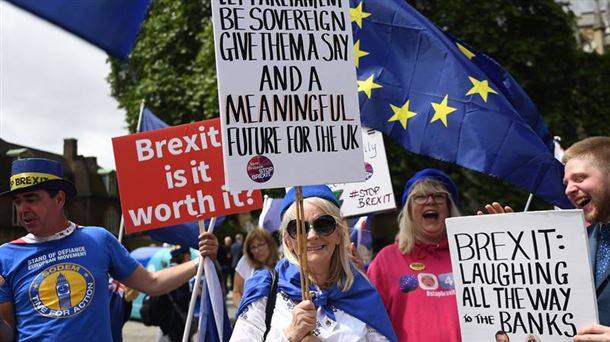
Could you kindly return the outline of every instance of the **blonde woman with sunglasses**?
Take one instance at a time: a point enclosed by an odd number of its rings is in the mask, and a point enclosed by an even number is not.
[[[230,341],[397,341],[378,293],[362,273],[356,268],[351,260],[349,250],[350,242],[347,230],[340,216],[339,205],[332,191],[326,186],[302,186],[305,228],[307,232],[307,259],[309,272],[311,300],[302,300],[300,284],[300,268],[296,251],[296,216],[294,188],[289,191],[283,201],[281,211],[281,228],[283,248],[286,258],[279,261],[275,267],[276,291],[272,291],[273,283],[273,273],[259,270],[246,284],[245,292],[237,312],[238,318]],[[275,305],[268,306],[269,301]]]

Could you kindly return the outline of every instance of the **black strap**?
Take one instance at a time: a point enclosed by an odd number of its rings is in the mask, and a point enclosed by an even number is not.
[[[265,310],[266,317],[265,318],[265,322],[266,328],[265,332],[263,336],[263,341],[265,341],[268,334],[270,330],[272,317],[274,312],[277,294],[277,272],[275,268],[270,271],[271,275],[271,285],[269,293]]]
[[[186,324],[187,318],[186,314],[183,312],[175,301],[171,293],[172,292],[165,294],[168,296],[169,300],[173,306],[174,308],[178,313],[182,320],[182,324]]]

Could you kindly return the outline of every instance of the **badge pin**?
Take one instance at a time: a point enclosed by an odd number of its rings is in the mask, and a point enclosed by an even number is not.
[[[417,262],[414,262],[409,265],[410,268],[415,271],[421,271],[425,269],[425,264]]]

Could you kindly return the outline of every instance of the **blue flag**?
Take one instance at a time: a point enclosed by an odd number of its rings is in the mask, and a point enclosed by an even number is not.
[[[74,34],[99,47],[115,57],[123,60],[127,58],[135,42],[142,23],[146,15],[150,0],[22,0],[8,0],[9,2],[30,12]]]
[[[258,225],[266,230],[270,232],[274,232],[279,230],[281,225],[281,221],[280,216],[281,206],[283,198],[271,198],[265,196],[263,207],[261,213],[259,217]]]
[[[202,284],[203,288],[202,291],[203,298],[200,302],[198,329],[198,342],[212,342],[221,341],[216,324],[216,322],[210,296],[210,292],[205,281]],[[222,322],[222,331],[223,335],[222,342],[229,341],[232,332],[230,320],[228,316],[225,300],[223,300],[224,309]]]
[[[149,110],[148,108],[144,107],[142,113],[137,131],[138,132],[143,132],[170,127],[171,126],[160,119]]]
[[[371,225],[372,220],[367,216],[359,216],[361,217],[352,218],[348,219],[348,229],[350,237],[350,241],[354,244],[356,248],[360,248],[360,246],[363,246],[369,250],[372,250],[372,233],[371,235],[372,223]]]
[[[354,31],[354,56],[357,68],[358,86],[362,125],[383,132],[409,151],[452,163],[502,179],[524,189],[562,208],[571,208],[570,204],[564,194],[563,180],[563,166],[553,156],[553,140],[534,104],[508,72],[490,58],[445,33],[402,0],[369,1],[365,0],[350,0],[352,24]]]
[[[146,231],[144,233],[148,235],[155,240],[172,244],[192,247],[190,248],[198,249],[198,240],[199,230],[197,221],[189,222]],[[145,107],[142,112],[138,132],[141,132],[171,127],[160,119]],[[216,225],[220,225],[224,221],[225,217],[221,216],[216,218]],[[205,220],[206,228],[209,224],[209,219]]]

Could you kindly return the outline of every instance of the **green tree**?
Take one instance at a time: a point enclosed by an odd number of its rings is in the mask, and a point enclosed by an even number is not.
[[[151,4],[147,19],[144,23],[135,46],[127,62],[123,63],[110,59],[111,71],[108,78],[112,91],[112,96],[116,98],[120,107],[127,111],[126,121],[131,132],[135,131],[139,113],[140,101],[145,98],[147,107],[170,125],[175,125],[218,116],[213,37],[209,1],[193,1],[155,0]]]

